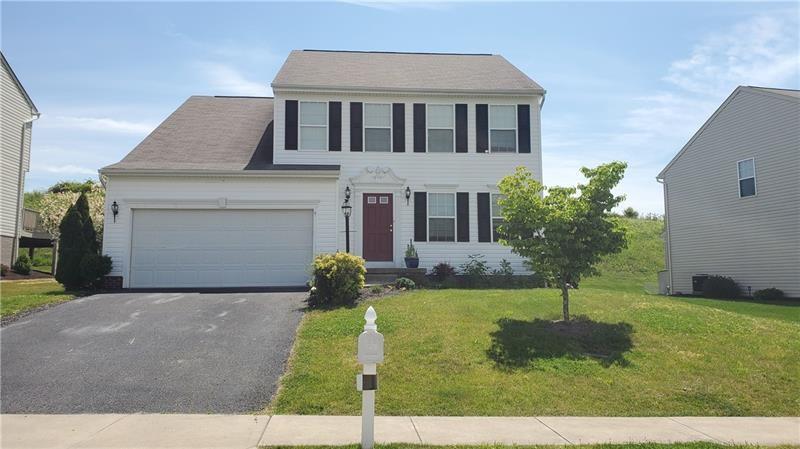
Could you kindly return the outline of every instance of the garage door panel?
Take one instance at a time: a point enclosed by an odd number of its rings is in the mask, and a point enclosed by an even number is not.
[[[307,281],[307,273],[312,257],[312,210],[253,210],[243,211],[221,210],[208,211],[192,210],[135,210],[134,214],[131,261],[131,287],[221,287],[301,285]]]

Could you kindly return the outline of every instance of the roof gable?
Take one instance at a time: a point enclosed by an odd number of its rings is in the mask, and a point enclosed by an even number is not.
[[[33,115],[39,115],[40,113],[25,89],[8,62],[2,52],[0,52],[0,58],[2,61],[2,65],[16,85],[18,89],[23,96],[30,107]]]
[[[715,120],[728,106],[736,96],[743,92],[764,95],[786,101],[800,101],[800,91],[787,89],[783,89],[767,88],[751,86],[738,86],[693,135],[690,139],[662,170],[656,177],[657,180],[661,180],[675,163],[693,144],[697,139]]]
[[[543,88],[500,55],[482,54],[418,53],[310,50],[293,50],[272,82],[272,88],[297,88],[363,91],[465,92],[544,94]]]

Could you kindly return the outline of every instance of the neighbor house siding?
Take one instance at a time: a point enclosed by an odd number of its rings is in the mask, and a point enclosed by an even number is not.
[[[0,261],[4,264],[10,264],[12,249],[17,231],[18,218],[21,206],[20,196],[24,190],[24,177],[20,180],[20,166],[25,173],[29,170],[31,126],[25,126],[25,122],[32,118],[32,111],[31,107],[4,65],[0,65],[1,69],[0,90],[0,102],[2,106],[0,118],[0,148],[1,152],[0,163],[0,233],[3,237],[2,242],[2,257]],[[21,149],[24,141],[24,147],[22,165],[20,165]],[[25,130],[23,135],[23,125]]]
[[[769,287],[776,287],[795,297],[800,297],[800,130],[800,101],[787,96],[754,92],[748,88],[739,88],[705,127],[663,173],[668,227],[667,243],[673,293],[692,293],[691,279],[693,274],[728,275],[741,285],[745,293]],[[737,161],[749,158],[755,159],[757,195],[739,198]]]
[[[313,237],[315,253],[337,251],[337,218],[339,211],[336,202],[335,179],[329,178],[230,177],[152,176],[110,175],[106,183],[106,206],[104,227],[103,252],[113,259],[112,276],[124,276],[124,287],[128,287],[131,237],[131,209],[227,209],[231,210],[246,209],[314,209]],[[115,222],[109,206],[115,201],[119,204],[119,213]]]
[[[495,269],[504,258],[510,261],[517,272],[524,271],[523,259],[511,253],[509,248],[496,243],[478,243],[477,212],[477,192],[498,192],[496,185],[501,178],[511,173],[519,166],[527,167],[538,181],[542,181],[539,95],[514,97],[504,96],[383,95],[331,93],[307,93],[275,91],[275,164],[341,164],[341,174],[337,188],[337,205],[342,204],[345,187],[368,168],[389,168],[396,176],[406,181],[401,189],[394,192],[395,216],[395,232],[394,265],[402,267],[404,247],[414,236],[413,193],[408,205],[402,191],[407,186],[414,192],[468,192],[469,198],[470,242],[415,242],[420,258],[420,267],[429,268],[439,262],[447,262],[457,266],[465,262],[469,254],[483,254],[491,267]],[[350,130],[350,102],[375,103],[405,103],[405,152],[385,152],[350,151],[350,133],[343,131],[341,151],[286,151],[283,144],[285,128],[283,111],[286,99],[305,101],[342,101],[342,130]],[[475,104],[530,105],[530,132],[531,154],[476,153]],[[414,153],[414,130],[413,107],[414,103],[435,104],[467,104],[467,153]],[[351,227],[351,249],[356,254],[361,254],[361,193],[388,193],[379,191],[358,191],[354,193]],[[339,247],[344,249],[345,243],[343,215],[339,212]]]

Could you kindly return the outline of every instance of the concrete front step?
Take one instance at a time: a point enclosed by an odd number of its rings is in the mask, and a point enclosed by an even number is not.
[[[366,275],[366,284],[389,284],[394,283],[399,277],[405,277],[414,280],[415,282],[419,282],[424,279],[426,270],[421,268],[412,269],[408,268],[368,268]]]

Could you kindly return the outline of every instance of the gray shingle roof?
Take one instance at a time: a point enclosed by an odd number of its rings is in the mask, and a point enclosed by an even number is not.
[[[746,86],[749,88],[777,94],[791,97],[796,98],[800,98],[800,90],[787,89],[779,88],[773,88],[754,86]]]
[[[271,84],[274,88],[300,87],[323,88],[335,88],[351,90],[432,91],[437,92],[480,92],[543,93],[543,88],[500,55],[474,54],[408,53],[309,50],[296,50],[291,53]]]
[[[124,158],[119,162],[103,169],[184,169],[243,170],[259,164],[264,165],[271,163],[272,141],[273,98],[192,96],[188,99]],[[266,139],[257,153],[263,135]]]

